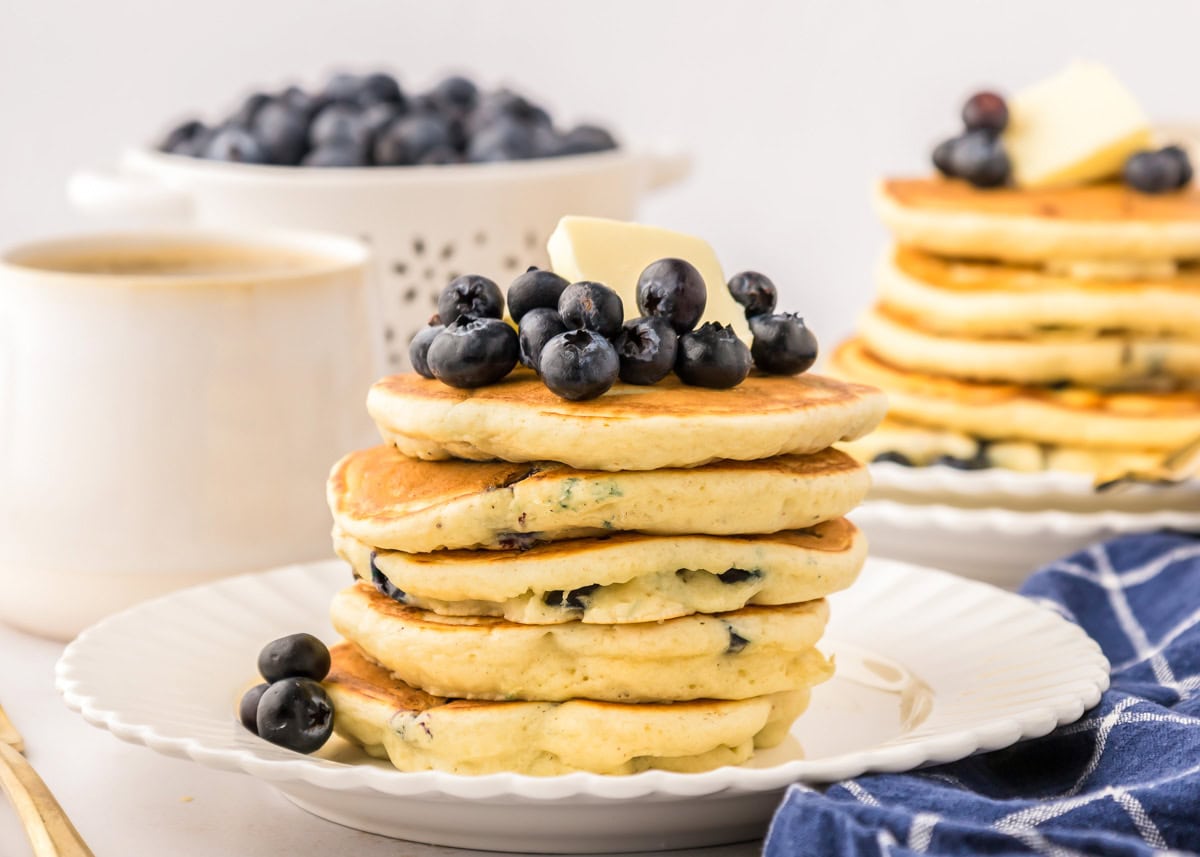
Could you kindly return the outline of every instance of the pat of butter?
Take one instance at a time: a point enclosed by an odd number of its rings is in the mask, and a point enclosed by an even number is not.
[[[714,321],[732,326],[739,337],[749,344],[751,336],[742,307],[735,302],[729,292],[716,255],[707,243],[696,237],[651,226],[600,218],[568,216],[561,219],[548,241],[547,247],[553,271],[571,282],[592,281],[607,285],[619,294],[623,302],[627,319],[637,317],[636,284],[641,273],[651,262],[670,257],[684,259],[697,268],[704,280],[707,291],[706,307],[701,322]]]
[[[1139,104],[1113,74],[1100,64],[1076,61],[1056,76],[1022,90],[1009,99],[1010,122],[1002,138],[1012,163],[1014,180],[1019,187],[1036,188],[1080,184],[1117,176],[1131,153],[1151,146],[1151,132],[1148,121]]]

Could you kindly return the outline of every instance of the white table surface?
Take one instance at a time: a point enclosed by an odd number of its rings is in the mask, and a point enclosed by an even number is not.
[[[317,855],[367,857],[446,857],[484,853],[414,844],[347,829],[315,817],[295,807],[266,784],[244,775],[207,769],[189,761],[165,757],[143,747],[126,744],[67,709],[54,688],[54,665],[62,650],[62,644],[36,638],[0,625],[0,702],[26,740],[27,755],[98,857],[214,857],[253,857]],[[31,852],[10,805],[0,801],[0,856],[21,857]],[[697,857],[751,857],[761,851],[758,842],[669,853]]]

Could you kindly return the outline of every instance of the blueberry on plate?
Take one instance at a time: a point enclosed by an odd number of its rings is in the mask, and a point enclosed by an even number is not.
[[[734,300],[743,307],[747,319],[760,315],[769,314],[774,310],[777,299],[777,289],[771,280],[763,274],[752,271],[744,271],[733,276],[728,282],[727,286]]]
[[[347,103],[357,102],[364,78],[356,74],[341,72],[333,75],[328,81],[320,97],[328,103],[340,102]]]
[[[319,681],[325,678],[331,666],[330,653],[324,644],[311,634],[297,633],[271,641],[261,651],[258,658],[258,670],[267,683],[290,677],[302,677]]]
[[[541,354],[547,342],[567,330],[556,309],[548,307],[537,307],[524,314],[519,325],[519,343],[520,363],[539,372]]]
[[[411,365],[416,372],[426,378],[432,379],[434,376],[428,365],[428,354],[429,348],[435,338],[445,329],[444,325],[432,322],[417,333],[412,340],[409,347],[409,357]]]
[[[556,154],[561,155],[586,154],[614,149],[618,146],[611,133],[599,126],[587,124],[580,124],[561,136],[557,149]]]
[[[734,387],[746,378],[751,368],[751,353],[729,325],[723,326],[714,322],[707,322],[694,331],[688,332],[679,337],[675,370],[680,379],[689,385],[720,389]]]
[[[540,357],[540,373],[543,381],[550,390],[560,397],[574,401],[593,399],[610,389],[617,379],[619,370],[618,356],[611,343],[599,332],[587,329],[576,329],[555,336],[545,346]]]
[[[273,100],[270,95],[262,92],[254,92],[245,98],[240,106],[229,118],[229,123],[250,130],[253,126],[254,120],[261,109]]]
[[[312,753],[324,745],[333,732],[333,705],[321,684],[311,679],[291,677],[282,679],[271,684],[259,701],[256,714],[257,735],[270,742],[301,753]]]
[[[564,278],[550,271],[540,269],[535,266],[515,278],[509,287],[507,294],[508,311],[512,318],[519,323],[528,311],[541,307],[557,309],[560,297],[569,284]]]
[[[960,137],[953,137],[942,141],[932,150],[932,163],[941,175],[950,178],[957,177],[953,166],[953,154]]]
[[[264,150],[268,163],[292,166],[299,164],[307,151],[307,121],[302,111],[279,98],[262,105],[256,113],[251,126],[253,133]]]
[[[673,328],[664,318],[651,316],[627,320],[613,343],[619,359],[619,377],[624,382],[639,385],[653,385],[668,375],[675,366],[678,338]]]
[[[468,315],[461,315],[433,339],[427,353],[428,366],[434,377],[450,386],[461,388],[474,388],[495,383],[509,374],[516,364],[519,356],[518,333],[509,325],[498,318],[475,318]]]
[[[1142,193],[1153,194],[1169,192],[1182,186],[1184,173],[1183,160],[1175,154],[1161,151],[1143,151],[1135,153],[1128,158],[1123,169],[1123,179],[1126,184]]]
[[[363,111],[355,105],[338,102],[334,102],[323,108],[314,117],[308,130],[308,141],[311,146],[316,148],[334,140],[351,140],[364,147],[368,141],[368,130],[363,120]]]
[[[693,329],[703,314],[706,304],[706,288],[703,278],[697,269],[687,261],[675,258],[664,258],[656,261],[647,266],[640,275],[636,287],[636,299],[639,310],[643,316],[659,316],[665,318],[680,336]]]
[[[262,696],[271,685],[264,682],[253,687],[246,691],[239,702],[239,719],[244,727],[255,734],[258,735],[257,718],[258,706]]]
[[[476,85],[466,77],[454,75],[444,79],[437,84],[429,94],[432,100],[443,113],[460,115],[468,113],[475,108],[478,101],[478,91]]]
[[[195,155],[194,142],[197,138],[207,127],[201,122],[193,119],[184,122],[171,129],[159,144],[158,149],[163,152],[176,154]]]
[[[1003,131],[1008,124],[1009,112],[1004,98],[995,92],[982,91],[973,95],[966,101],[962,110],[962,120],[967,131],[985,130],[997,134]]]
[[[235,126],[227,126],[217,131],[207,142],[201,156],[207,159],[220,161],[257,164],[266,163],[266,155],[259,143],[249,131]]]
[[[1192,181],[1194,173],[1188,153],[1184,148],[1178,145],[1169,145],[1160,150],[1162,154],[1175,159],[1179,166],[1180,172],[1179,187],[1185,186]]]
[[[1009,179],[1011,168],[1010,160],[999,136],[988,130],[968,131],[955,140],[950,156],[950,164],[953,174],[980,188],[996,187],[1005,184]]]
[[[479,318],[501,318],[503,313],[504,298],[497,284],[488,278],[478,275],[463,275],[452,280],[440,293],[438,301],[438,314],[444,322],[450,322],[463,315]]]
[[[620,331],[624,318],[623,302],[617,292],[602,284],[586,280],[568,285],[562,292],[558,302],[558,312],[568,329],[585,329],[594,331],[607,338],[615,337]]]
[[[427,114],[418,114],[397,119],[379,130],[374,141],[373,151],[375,163],[382,166],[398,166],[419,164],[430,152],[450,147],[450,135],[446,122],[438,116]]]
[[[361,121],[365,128],[370,139],[374,141],[382,130],[405,114],[398,105],[388,102],[378,102],[365,107],[361,114]]]
[[[818,352],[818,343],[816,337],[806,326],[802,317],[793,313],[782,313],[754,317],[750,319],[750,326],[753,337],[751,352],[755,366],[767,374],[794,375],[806,371],[815,363]]]
[[[349,139],[334,139],[312,150],[302,159],[301,165],[311,167],[336,168],[348,168],[369,166],[369,161],[363,148],[357,141]]]
[[[535,131],[533,126],[510,115],[502,114],[495,119],[472,134],[467,144],[466,157],[468,161],[477,163],[494,162],[528,159],[534,157],[536,153]]]
[[[915,464],[908,456],[901,452],[892,450],[879,453],[872,459],[872,463],[893,463],[905,467],[911,467]]]
[[[403,105],[405,100],[402,90],[393,75],[381,72],[377,72],[368,75],[361,80],[354,100],[364,107],[379,103],[389,103],[397,105]]]

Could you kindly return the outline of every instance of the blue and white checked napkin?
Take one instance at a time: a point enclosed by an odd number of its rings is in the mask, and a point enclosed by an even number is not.
[[[1033,574],[1021,591],[1083,627],[1101,646],[1112,664],[1112,687],[1081,721],[1011,748],[912,773],[867,775],[819,790],[800,785],[790,787],[772,823],[765,846],[765,857],[912,855],[1139,855],[1200,852],[1200,537],[1163,533],[1123,537],[1085,550]]]

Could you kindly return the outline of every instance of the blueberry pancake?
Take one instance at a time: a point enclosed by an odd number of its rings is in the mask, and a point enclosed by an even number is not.
[[[830,449],[810,455],[785,455],[762,461],[725,461],[689,469],[615,472],[574,470],[562,464],[450,461],[424,461],[403,456],[387,445],[351,453],[334,466],[326,489],[337,528],[371,547],[419,553],[444,549],[526,547],[535,542],[632,531],[656,534],[728,534],[767,533],[806,528],[844,515],[862,500],[870,483],[865,468],[845,453]]]
[[[697,535],[657,536],[629,533],[540,544],[529,549],[485,552],[458,550],[419,554],[377,550],[343,533],[335,533],[335,548],[352,566],[356,575],[398,602],[444,615],[502,617],[521,624],[555,624],[577,620],[592,624],[619,624],[660,621],[697,613],[721,613],[747,606],[796,603],[817,599],[850,586],[861,568],[866,554],[866,540],[852,523],[840,517],[812,528],[758,536],[720,537]]]
[[[745,699],[637,705],[579,700],[562,702],[470,701],[434,697],[399,680],[346,643],[332,648],[332,671],[323,683],[335,707],[334,729],[344,738],[363,747],[371,756],[386,758],[402,771],[439,770],[459,774],[477,775],[503,771],[542,776],[580,771],[616,775],[655,769],[696,773],[746,761],[757,747],[775,746],[784,738],[792,722],[808,704],[808,690],[798,690]]]
[[[553,625],[524,625],[493,617],[449,617],[403,605],[363,581],[337,593],[330,608],[334,629],[403,681],[435,695],[471,699],[557,701],[581,698],[613,702],[656,702],[701,699],[744,699],[813,686],[831,676],[833,666],[814,647],[823,632],[829,611],[824,599],[786,606],[752,607],[715,615],[696,614],[660,622],[618,625],[598,625],[575,622]]]
[[[1200,259],[1200,192],[1191,189],[1175,193],[1151,195],[1115,183],[1041,189],[1019,188],[975,188],[965,182],[933,178],[883,180],[876,189],[876,209],[898,243],[944,256],[1043,264],[1071,260],[1110,260],[1126,263]]]
[[[618,383],[598,399],[576,403],[559,398],[530,371],[518,370],[499,383],[475,389],[457,389],[412,373],[387,377],[377,382],[368,393],[368,409],[385,438],[406,455],[432,461],[450,458],[522,462],[559,461],[580,469],[622,471],[691,467],[723,459],[749,461],[781,455],[815,453],[840,440],[852,440],[869,432],[883,417],[887,401],[878,390],[808,374],[791,377],[752,375],[730,390],[687,386],[672,376],[650,387]]]

